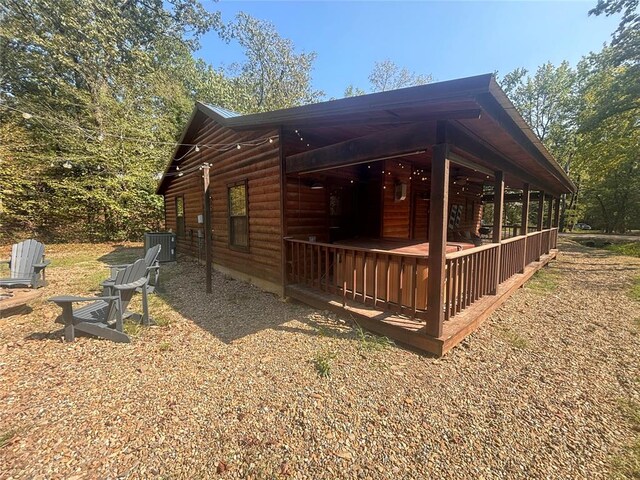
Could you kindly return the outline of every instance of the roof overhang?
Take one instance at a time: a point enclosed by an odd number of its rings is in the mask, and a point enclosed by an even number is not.
[[[179,142],[183,143],[199,112],[223,126],[236,130],[255,130],[267,128],[315,128],[366,125],[397,127],[411,123],[419,123],[429,119],[437,119],[439,115],[485,146],[483,163],[489,166],[498,164],[496,158],[513,163],[517,171],[524,171],[528,173],[526,181],[540,179],[539,186],[546,186],[551,193],[558,194],[575,191],[575,185],[538,138],[502,90],[491,73],[477,76],[324,102],[268,112],[241,115],[198,102]],[[163,193],[165,181],[164,175],[157,192]],[[179,151],[179,145],[174,152],[173,159]],[[478,111],[479,115],[466,115]]]

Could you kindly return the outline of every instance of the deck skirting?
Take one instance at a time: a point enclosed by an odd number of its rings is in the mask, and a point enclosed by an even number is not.
[[[395,341],[441,357],[461,342],[470,334],[482,325],[482,323],[537,271],[557,257],[557,250],[551,250],[548,254],[542,255],[539,260],[528,264],[523,273],[516,274],[500,284],[495,295],[486,295],[444,323],[442,336],[438,337],[429,336],[425,331],[425,322],[382,311],[360,304],[347,304],[343,307],[343,297],[334,295],[303,285],[289,285],[285,287],[285,295],[319,309],[324,309],[350,317],[359,325],[375,333],[386,336]]]

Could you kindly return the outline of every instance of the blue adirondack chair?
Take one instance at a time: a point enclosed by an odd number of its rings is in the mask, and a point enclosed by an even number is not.
[[[32,239],[28,239],[12,246],[11,260],[0,261],[0,263],[9,263],[10,276],[7,278],[0,278],[0,287],[25,287],[38,288],[46,285],[45,269],[50,263],[44,256],[45,246],[36,240]]]
[[[124,331],[124,314],[130,301],[138,288],[142,293],[142,304],[143,308],[142,321],[143,325],[149,325],[148,304],[146,285],[148,280],[147,275],[148,270],[144,260],[140,259],[134,263],[119,271],[110,289],[111,295],[107,296],[89,297],[61,296],[50,298],[49,301],[54,302],[62,308],[62,314],[55,321],[64,325],[65,341],[75,341],[75,330],[114,341],[126,343],[130,342],[130,338]],[[81,303],[83,302],[92,302],[82,307],[73,310],[73,303]]]

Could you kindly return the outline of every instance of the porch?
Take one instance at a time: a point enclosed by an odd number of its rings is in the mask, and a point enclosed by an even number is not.
[[[459,343],[474,330],[518,288],[524,284],[534,273],[557,256],[557,226],[510,238],[501,242],[466,248],[447,248],[445,267],[443,318],[442,334],[435,336],[428,331],[429,310],[435,308],[428,303],[429,277],[429,255],[415,252],[429,244],[418,244],[393,248],[386,242],[367,248],[349,245],[340,245],[286,238],[287,279],[286,295],[316,307],[349,314],[363,327],[400,342],[437,355],[442,355]]]
[[[462,83],[446,83],[345,100],[315,109],[310,117],[287,117],[281,131],[283,285],[285,294],[316,306],[349,312],[365,327],[399,341],[441,355],[458,343],[530,276],[555,257],[561,196],[576,187],[518,114],[493,78],[478,78]]]

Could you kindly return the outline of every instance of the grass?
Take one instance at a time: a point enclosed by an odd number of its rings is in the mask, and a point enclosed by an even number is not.
[[[640,241],[638,242],[621,243],[608,245],[604,247],[607,250],[612,252],[616,254],[634,257],[640,258]]]
[[[636,479],[640,478],[640,436],[637,434],[635,440],[625,447],[623,451],[615,457],[612,462],[612,479]],[[640,431],[640,402],[634,401],[625,401],[620,404],[621,411],[630,422],[633,430],[638,434]]]
[[[129,320],[125,320],[123,328],[125,333],[131,337],[136,337],[140,335],[144,327],[139,323],[135,321]]]
[[[356,324],[355,331],[357,339],[358,340],[360,349],[366,351],[376,351],[383,350],[389,347],[394,345],[394,342],[388,338],[384,336],[378,336],[370,333],[366,331],[360,326]]]
[[[159,351],[163,352],[168,351],[170,351],[172,348],[171,342],[163,341],[158,346]]]
[[[11,439],[15,436],[17,432],[14,430],[10,430],[0,434],[0,448],[4,447],[7,443],[8,444]]]
[[[529,343],[527,339],[521,336],[516,332],[506,328],[501,330],[500,329],[500,334],[503,339],[513,347],[520,350],[524,350],[528,347]]]
[[[331,376],[332,363],[336,356],[335,352],[326,351],[317,353],[313,361],[314,366],[318,374],[321,378],[327,378]]]
[[[527,283],[525,288],[542,293],[546,293],[554,291],[557,287],[557,281],[556,274],[548,269],[542,269],[537,271]]]

